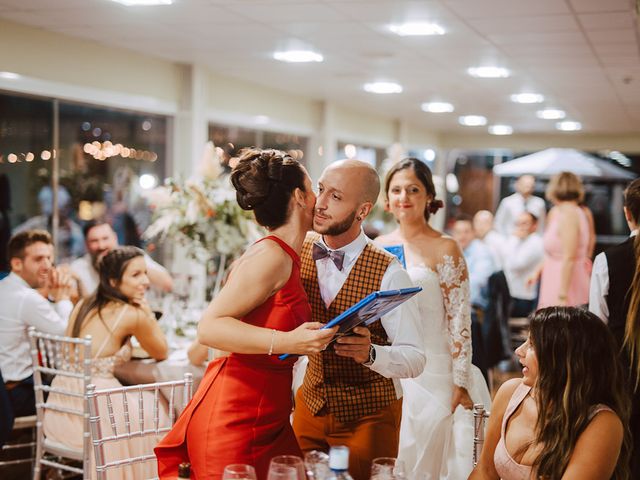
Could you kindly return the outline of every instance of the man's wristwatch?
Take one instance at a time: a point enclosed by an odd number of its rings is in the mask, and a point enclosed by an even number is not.
[[[367,361],[363,362],[363,365],[368,367],[372,365],[375,361],[376,357],[376,352],[375,348],[373,344],[370,344],[369,351],[369,357]]]

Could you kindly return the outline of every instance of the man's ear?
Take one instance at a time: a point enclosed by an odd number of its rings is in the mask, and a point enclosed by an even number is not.
[[[634,223],[633,220],[633,219],[629,210],[626,206],[623,206],[624,215],[627,222],[630,223]]]
[[[364,220],[369,214],[373,208],[373,204],[370,202],[366,202],[362,204],[361,204],[357,211],[357,218],[360,220]]]
[[[10,267],[12,272],[19,273],[22,271],[23,263],[22,259],[18,257],[12,257],[10,261]]]

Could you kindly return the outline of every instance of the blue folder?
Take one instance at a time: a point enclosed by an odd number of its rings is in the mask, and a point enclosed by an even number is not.
[[[422,287],[411,287],[397,290],[376,291],[368,295],[345,311],[328,322],[322,329],[331,328],[339,324],[338,331],[331,342],[342,336],[349,335],[352,329],[363,324],[366,326],[371,324],[422,290]],[[284,354],[279,356],[280,361],[288,358],[291,354]]]
[[[406,269],[406,263],[404,251],[404,248],[402,244],[397,245],[385,246],[384,249],[390,253],[396,256],[404,268]]]

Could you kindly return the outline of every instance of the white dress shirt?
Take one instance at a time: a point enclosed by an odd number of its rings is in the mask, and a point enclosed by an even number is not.
[[[600,318],[604,323],[608,323],[609,315],[609,311],[607,303],[607,298],[609,291],[609,275],[607,258],[603,251],[595,257],[592,269],[589,297],[589,310]],[[638,234],[638,230],[633,230],[630,235],[632,237]]]
[[[387,378],[392,378],[398,398],[403,395],[399,378],[414,378],[423,371],[425,364],[425,357],[420,326],[418,308],[413,297],[382,317],[381,322],[391,344],[390,346],[375,345],[376,358],[370,369]],[[362,231],[354,241],[338,250],[345,252],[342,271],[338,270],[329,256],[316,261],[320,294],[327,307],[335,299],[360,255],[370,241]],[[384,274],[381,283],[381,291],[413,287],[410,277],[397,260],[393,260]],[[321,238],[320,242],[329,248]]]
[[[80,283],[81,295],[85,297],[91,295],[97,288],[100,281],[98,272],[94,267],[90,254],[86,254],[73,261],[70,265],[70,269],[77,277]],[[146,265],[148,270],[152,270],[165,269],[146,254],[144,254]]]
[[[542,234],[544,230],[544,223],[546,211],[545,201],[541,198],[536,196],[530,196],[526,199],[519,193],[517,192],[505,198],[500,202],[494,220],[494,228],[500,233],[506,236],[512,235],[517,217],[526,210],[538,218],[537,229],[538,233]]]
[[[0,370],[5,381],[20,381],[33,374],[28,333],[28,327],[33,326],[39,331],[63,336],[73,305],[68,299],[52,304],[30,286],[18,275],[11,273],[7,277],[0,281]]]
[[[537,293],[537,285],[527,285],[527,279],[532,276],[539,264],[543,261],[544,255],[543,239],[537,233],[533,233],[524,239],[512,235],[508,239],[503,253],[505,259],[504,270],[511,297],[519,299],[530,300],[535,300]]]
[[[490,230],[483,239],[478,239],[490,250],[493,258],[494,267],[496,271],[503,270],[504,266],[504,252],[506,240],[506,237],[494,230]]]

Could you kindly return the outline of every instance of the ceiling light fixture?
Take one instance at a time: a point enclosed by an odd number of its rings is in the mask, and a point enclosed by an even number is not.
[[[428,22],[408,22],[397,25],[390,25],[389,28],[392,32],[400,36],[417,36],[440,35],[446,34],[444,28],[437,24]]]
[[[280,61],[292,63],[298,63],[321,62],[324,60],[323,56],[320,54],[312,51],[306,50],[290,50],[288,51],[281,51],[273,53],[273,58]]]
[[[557,122],[555,127],[559,130],[566,131],[578,131],[582,129],[582,126],[580,122],[572,121],[561,121],[563,122]]]
[[[16,80],[20,78],[21,77],[19,74],[11,72],[2,71],[1,73],[0,71],[0,78],[12,80]]]
[[[171,5],[173,2],[173,0],[110,0],[116,3],[126,6],[152,6]]]
[[[461,125],[468,126],[483,126],[487,124],[487,120],[486,117],[479,115],[468,115],[464,116],[459,116],[458,121]]]
[[[126,6],[158,6],[171,5],[173,2],[173,0],[110,0],[116,3]]]
[[[424,112],[433,113],[448,113],[454,111],[454,107],[451,103],[445,102],[426,102],[421,104],[421,108]]]
[[[566,114],[563,110],[555,109],[543,109],[545,110],[540,110],[536,112],[536,116],[541,119],[556,120],[565,118]]]
[[[517,103],[528,104],[541,103],[544,101],[544,97],[542,94],[534,93],[520,93],[518,94],[512,94],[510,97],[511,101]]]
[[[488,129],[489,133],[493,135],[510,135],[513,133],[513,129],[511,126],[507,125],[491,125]]]
[[[471,67],[467,69],[467,73],[472,76],[478,78],[506,78],[510,76],[510,71],[507,69],[502,67],[488,66],[484,66],[480,67]]]
[[[364,84],[363,88],[366,92],[380,94],[389,94],[400,93],[404,90],[400,84],[393,82],[373,82]]]

